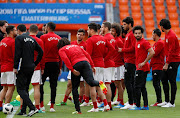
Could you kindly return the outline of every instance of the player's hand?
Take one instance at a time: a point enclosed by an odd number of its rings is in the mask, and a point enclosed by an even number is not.
[[[60,77],[62,70],[60,68],[59,75]]]
[[[166,71],[167,71],[168,67],[168,64],[166,62],[164,66],[163,65],[163,70]]]
[[[143,62],[139,64],[138,65],[139,70],[140,69],[146,64]]]
[[[92,70],[95,75],[96,71],[96,70],[93,66]]]
[[[41,75],[45,74],[44,73],[44,70],[41,70]]]
[[[35,70],[37,66],[35,66],[34,69]]]
[[[73,74],[77,76],[81,75],[80,74],[80,72],[74,69]]]
[[[122,52],[122,48],[118,48],[118,52]]]
[[[13,67],[13,72],[16,74],[18,74],[18,70],[14,68]]]

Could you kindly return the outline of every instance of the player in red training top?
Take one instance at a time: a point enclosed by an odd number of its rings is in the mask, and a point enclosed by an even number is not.
[[[146,81],[147,75],[150,70],[150,66],[148,62],[153,56],[155,53],[153,49],[151,48],[150,43],[143,38],[142,37],[144,30],[141,26],[136,26],[133,28],[133,32],[136,39],[137,40],[135,48],[136,56],[136,73],[135,84],[136,102],[136,107],[131,108],[131,110],[149,110],[148,101],[146,86]],[[143,96],[144,106],[142,108],[140,107],[141,95]]]
[[[164,63],[164,56],[165,58],[164,49],[164,42],[160,39],[161,35],[161,31],[157,28],[153,30],[152,37],[155,42],[153,46],[153,48],[155,52],[154,56],[152,58],[150,63],[150,67],[152,67],[152,71],[153,85],[155,89],[156,95],[157,100],[156,103],[151,105],[152,106],[157,106],[157,104],[162,103],[161,88],[160,81],[162,77],[162,70]]]
[[[111,89],[110,85],[112,80],[113,80],[115,73],[115,65],[114,58],[114,54],[111,54],[111,56],[108,60],[106,57],[104,59],[105,68],[104,66],[104,81],[107,87],[108,93],[107,91],[106,97],[108,104],[110,107],[110,109],[112,109],[111,102],[111,95],[112,97]],[[107,22],[103,22],[102,26],[101,27],[101,31],[104,36],[105,41],[106,40],[114,46],[115,49],[115,40],[113,36],[114,35],[111,35],[110,31],[111,27],[111,23]],[[107,49],[109,48],[106,48],[105,56],[108,55],[106,54],[110,52],[111,51]],[[98,107],[100,107],[104,106],[103,104]]]
[[[117,86],[118,92],[118,96],[117,101],[114,102],[114,104],[119,104],[113,108],[119,108],[124,107],[123,97],[123,93],[125,88],[124,81],[124,71],[125,69],[124,65],[123,54],[122,52],[118,52],[118,48],[123,48],[124,44],[123,45],[122,39],[120,39],[121,30],[121,26],[117,23],[113,23],[111,27],[111,33],[114,37],[116,41],[115,44],[116,51],[114,55],[115,69],[115,73],[113,81],[114,81],[116,88]]]
[[[127,17],[122,21],[123,23],[123,27],[125,31],[126,29],[127,33],[125,40],[124,46],[123,48],[119,48],[119,52],[123,52],[124,54],[125,70],[125,80],[124,78],[126,89],[127,89],[128,97],[128,102],[129,100],[128,104],[121,108],[122,109],[128,109],[133,107],[133,103],[137,102],[134,100],[136,100],[134,90],[135,90],[134,87],[134,79],[136,67],[135,64],[135,58],[136,60],[135,54],[135,50],[136,38],[135,38],[133,33],[132,31],[134,23],[134,21],[132,17]]]
[[[73,73],[71,73],[72,89],[72,92],[74,100],[76,111],[72,113],[75,114],[81,114],[80,105],[79,107],[79,102],[78,97],[79,99],[78,92],[78,87],[80,83],[80,79],[82,75],[83,79],[92,87],[95,86],[99,86],[103,89],[102,90],[106,89],[106,88],[105,84],[101,81],[101,82],[94,80],[93,73],[95,70],[93,62],[89,54],[83,49],[76,45],[70,45],[70,43],[68,39],[66,38],[62,38],[58,43],[58,47],[60,50],[59,49],[59,54],[61,58],[64,62],[69,70]]]
[[[164,66],[163,67],[163,75],[162,80],[163,88],[165,96],[165,101],[163,103],[159,104],[158,105],[158,106],[167,107],[175,107],[175,98],[177,89],[176,80],[177,73],[179,64],[180,64],[180,48],[177,36],[176,35],[172,29],[171,30],[171,25],[170,21],[166,19],[162,19],[160,22],[161,29],[164,33],[165,31],[165,50],[166,62]],[[168,81],[170,82],[171,86],[171,101],[169,98],[169,85]]]
[[[2,104],[5,97],[5,104],[8,103],[10,103],[15,87],[15,75],[13,71],[14,60],[15,46],[15,39],[14,39],[17,35],[17,31],[15,26],[9,25],[11,26],[7,26],[6,30],[7,34],[7,37],[2,40],[1,39],[0,46],[0,54],[1,72],[1,84],[3,87],[3,88],[0,93],[0,111],[2,111]]]
[[[42,110],[46,110],[45,109],[43,102],[43,96],[44,92],[43,88],[46,78],[49,77],[50,86],[51,90],[51,101],[50,112],[55,112],[54,107],[56,95],[57,82],[60,71],[60,65],[61,65],[59,57],[57,45],[59,40],[61,39],[61,37],[55,34],[54,31],[56,27],[55,23],[51,22],[47,23],[47,31],[48,33],[41,36],[40,39],[43,41],[44,45],[44,55],[45,65],[44,74],[42,76],[42,80],[43,84],[40,87],[40,94],[41,92],[40,99],[40,107],[42,107]]]
[[[67,90],[66,88],[65,95],[63,100],[60,104],[56,104],[57,106],[64,105],[68,105],[66,104],[67,100],[68,99],[72,101],[72,100],[71,96],[69,96],[72,90],[71,75],[71,71],[69,71],[69,73],[67,77],[68,81],[67,86]],[[82,49],[86,49],[86,42],[83,41],[83,40],[85,36],[85,31],[84,29],[80,29],[78,30],[76,35],[77,39],[77,40],[70,43],[73,45],[77,45],[81,47]],[[83,99],[83,95],[85,90],[84,89],[84,82],[82,77],[81,76],[80,83],[80,89],[79,102],[81,103]]]

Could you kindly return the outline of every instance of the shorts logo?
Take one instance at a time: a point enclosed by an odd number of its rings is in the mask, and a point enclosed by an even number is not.
[[[170,69],[172,69],[171,65],[169,68]]]
[[[124,72],[127,72],[127,69],[125,69]]]
[[[138,74],[135,75],[138,76]]]
[[[128,40],[128,36],[127,38],[124,40]]]
[[[157,75],[157,73],[154,73],[154,75]]]
[[[140,48],[140,44],[138,44],[137,48]]]

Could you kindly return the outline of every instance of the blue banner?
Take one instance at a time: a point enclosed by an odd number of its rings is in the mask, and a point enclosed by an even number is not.
[[[49,22],[53,22],[59,24],[87,24],[91,22],[102,23],[105,18],[105,4],[70,4],[72,3],[66,4],[61,4],[57,3],[53,4],[41,3],[43,4],[33,3],[28,4],[24,3],[15,3],[17,4],[9,3],[1,3],[0,6],[0,19],[8,21],[8,23],[19,24],[17,23],[30,24],[34,23],[41,24]]]

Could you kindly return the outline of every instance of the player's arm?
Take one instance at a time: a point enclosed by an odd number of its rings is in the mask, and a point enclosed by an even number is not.
[[[106,56],[105,57],[106,60],[110,59],[114,53],[116,51],[114,47],[110,42],[106,40],[106,47],[108,48],[108,52]]]
[[[88,39],[86,43],[87,43],[86,48],[87,53],[88,52],[91,57],[93,49],[93,44],[91,40]]]
[[[131,36],[130,41],[131,39],[131,44],[129,48],[123,48],[121,49],[120,47],[121,51],[119,49],[119,52],[135,52],[135,48],[136,40],[134,36]]]
[[[35,45],[35,49],[38,53],[38,55],[36,61],[34,62],[37,67],[38,64],[41,60],[43,56],[43,50],[42,49],[36,41],[34,40]]]
[[[169,49],[168,54],[168,58],[166,58],[166,63],[169,64],[170,62],[170,60],[169,59],[173,57],[174,51],[176,49],[175,44],[175,39],[178,37],[172,36],[174,37],[170,37],[168,40],[169,45],[168,43]]]
[[[81,48],[81,49],[86,57],[87,57],[90,62],[91,67],[94,68],[94,64],[90,56],[85,50]]]
[[[155,48],[154,53],[155,51],[154,57],[159,55],[160,53],[164,48],[164,44],[159,42],[158,44],[157,42],[157,46]]]

